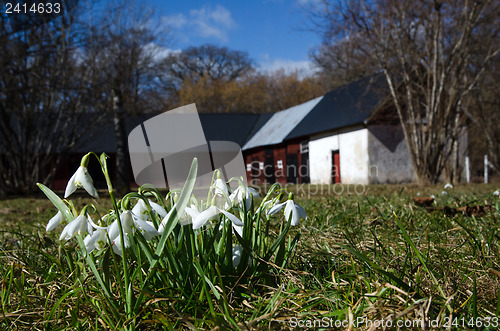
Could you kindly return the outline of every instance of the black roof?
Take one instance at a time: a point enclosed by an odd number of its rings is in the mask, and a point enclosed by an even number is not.
[[[381,74],[365,78],[328,92],[323,98],[311,111],[288,135],[285,140],[291,139],[350,126],[364,123],[368,118],[377,105],[387,93],[386,82]]]
[[[267,120],[273,114],[251,114],[241,113],[231,114],[203,113],[199,115],[202,127],[207,141],[231,141],[243,146],[247,141]],[[112,153],[116,152],[116,143],[113,120],[112,116],[102,116],[98,122],[89,129],[85,139],[71,150],[78,153],[86,153],[90,151]],[[127,137],[132,130],[143,122],[159,114],[154,114],[143,114],[135,116],[130,116],[125,119],[125,129]],[[87,120],[91,121],[94,116],[88,115]]]
[[[247,114],[241,113],[215,114],[201,113],[199,116],[207,141],[231,141],[237,143],[242,147],[250,138],[267,120],[271,114]]]

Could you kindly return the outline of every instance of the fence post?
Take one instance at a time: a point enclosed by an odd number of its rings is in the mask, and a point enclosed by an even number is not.
[[[488,157],[485,153],[484,158],[484,183],[488,183]]]
[[[470,161],[468,156],[466,156],[465,159],[465,168],[466,174],[465,172],[466,178],[466,183],[470,183]]]

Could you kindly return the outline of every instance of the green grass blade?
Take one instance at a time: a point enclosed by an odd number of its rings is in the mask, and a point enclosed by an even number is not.
[[[396,221],[399,228],[405,240],[411,247],[414,252],[417,256],[427,274],[430,276],[434,284],[438,290],[443,299],[447,299],[445,294],[434,275],[428,268],[423,257],[414,243],[409,236],[401,222],[399,218],[397,217],[396,216]],[[451,313],[452,309],[448,302],[447,307]]]

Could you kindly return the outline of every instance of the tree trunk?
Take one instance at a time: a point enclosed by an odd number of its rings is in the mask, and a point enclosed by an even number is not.
[[[125,113],[123,107],[123,100],[121,91],[113,89],[113,105],[114,125],[116,144],[115,170],[114,187],[119,195],[124,195],[130,191],[130,160],[127,145],[127,137],[125,127],[125,119],[124,117]]]

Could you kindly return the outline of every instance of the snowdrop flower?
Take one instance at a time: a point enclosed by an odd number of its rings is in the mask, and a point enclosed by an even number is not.
[[[244,236],[243,235],[243,230],[244,224],[239,218],[232,214],[224,210],[220,209],[218,209],[220,213],[221,213],[226,216],[229,221],[231,221],[232,225],[234,231],[237,232],[240,237]],[[221,222],[220,226],[222,227],[223,225]]]
[[[219,215],[219,209],[215,206],[210,206],[210,207],[200,213],[195,217],[192,220],[192,225],[194,230],[201,228],[204,225],[209,221],[213,220],[218,219]]]
[[[218,195],[224,197],[228,197],[229,195],[229,193],[227,185],[222,179],[218,178],[217,178],[212,186],[214,189],[216,197]]]
[[[51,231],[56,228],[60,224],[63,219],[63,216],[61,212],[59,211],[58,210],[57,214],[50,219],[46,227],[46,232]]]
[[[140,218],[144,220],[147,220],[149,216],[148,211],[148,209],[145,203],[142,199],[139,199],[136,204],[132,209],[131,211],[134,216],[138,218]]]
[[[232,250],[232,263],[235,268],[239,265],[241,259],[242,247],[241,245],[235,245]]]
[[[167,214],[166,210],[160,205],[159,204],[154,202],[150,200],[148,200],[148,201],[150,205],[153,210],[154,211],[162,218],[164,218]]]
[[[233,206],[234,206],[245,201],[245,205],[246,209],[249,209],[251,205],[252,199],[252,197],[259,198],[260,196],[258,192],[254,188],[246,186],[247,185],[241,184],[232,193],[229,197],[230,201],[231,201]],[[230,206],[225,206],[228,207]]]
[[[453,185],[449,183],[448,182],[445,186],[444,184],[444,189],[453,189]]]
[[[133,216],[133,220],[135,228],[139,230],[143,235],[145,239],[149,241],[150,240],[155,236],[161,235],[160,234],[154,227],[153,223],[150,221],[145,221],[139,218]]]
[[[106,244],[106,240],[107,229],[105,228],[101,228],[94,231],[92,235],[87,235],[84,240],[84,244],[88,253],[90,253],[95,249],[101,250],[105,248]]]
[[[192,203],[190,207],[186,207],[184,211],[183,210],[179,218],[179,224],[182,226],[189,225],[187,224],[192,224],[192,219],[196,218],[199,214],[199,211],[197,210],[195,205],[194,206]],[[164,231],[165,226],[173,211],[177,209],[175,204],[170,211],[165,215],[158,228],[158,233],[161,235]]]
[[[133,233],[134,222],[132,216],[131,211],[124,211],[120,216],[120,220],[124,236],[124,243],[125,247],[129,247],[130,243],[128,237],[128,235]],[[116,254],[121,255],[122,253],[120,239],[120,233],[118,225],[118,220],[115,220],[111,225],[108,230],[108,235],[110,239],[113,249]]]
[[[181,225],[185,225],[192,224],[192,220],[196,218],[200,213],[200,212],[194,204],[190,204],[192,205],[190,207],[186,207],[183,215],[184,217],[181,216],[181,217],[180,221]]]
[[[448,193],[446,191],[442,191],[441,194],[442,195],[447,195]]]
[[[276,197],[270,200],[268,200],[263,203],[261,208],[266,211],[266,214],[272,208],[278,204],[282,196],[282,194],[281,194]]]
[[[292,217],[291,222],[291,226],[295,226],[298,224],[301,217],[307,220],[307,214],[303,208],[292,200],[293,198],[292,194],[290,194],[289,199],[285,202],[276,205],[271,208],[267,213],[267,215],[272,215],[276,213],[284,207],[285,207],[284,214],[287,221]]]
[[[500,196],[500,191],[498,190],[497,190],[493,192],[493,195],[496,196]]]
[[[59,240],[68,240],[72,238],[77,234],[83,235],[86,231],[88,226],[88,220],[86,216],[84,215],[79,215],[78,217],[68,224],[66,226],[63,230],[60,236]]]
[[[430,195],[431,198],[434,199],[436,198],[435,195]]]
[[[67,185],[65,192],[65,199],[78,189],[76,188],[84,188],[89,194],[95,198],[98,198],[98,193],[93,185],[93,181],[89,173],[87,168],[83,166],[80,166],[70,179]]]
[[[230,220],[235,228],[235,229],[241,236],[242,232],[242,228],[244,224],[239,218],[232,214],[226,211],[215,206],[211,206],[200,213],[199,212],[191,210],[187,212],[192,214],[192,222],[194,230],[198,229],[205,225],[209,221],[220,219],[218,218],[221,213],[226,216],[226,218]],[[236,229],[236,227],[240,227],[240,229]]]
[[[137,217],[140,218],[145,221],[150,217],[147,205],[146,204],[143,199],[139,199],[135,206],[132,209],[132,214]],[[150,205],[152,210],[158,214],[161,218],[164,218],[167,214],[167,213],[163,207],[156,203],[150,200],[148,200],[149,205]]]

